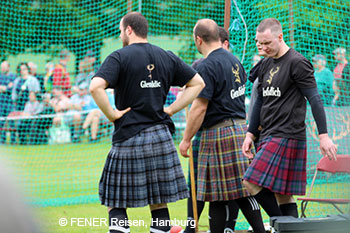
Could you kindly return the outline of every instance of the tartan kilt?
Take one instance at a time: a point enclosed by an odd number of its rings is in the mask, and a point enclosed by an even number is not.
[[[307,157],[306,144],[306,140],[301,140],[284,138],[280,138],[269,136],[261,141],[257,153],[250,166],[244,175],[243,179],[259,186],[264,187],[276,193],[287,195],[305,195],[306,185],[306,163]]]
[[[242,153],[241,147],[243,143],[247,129],[246,123],[235,123],[235,125],[221,128],[203,130],[201,136],[201,140],[199,152],[198,163],[197,199],[203,201],[225,201],[237,199],[243,197],[249,196],[248,192],[242,184],[242,178],[249,165],[249,161]]]
[[[99,184],[99,197],[102,204],[109,207],[123,208],[134,207],[142,207],[147,205],[173,202],[189,197],[187,185],[177,152],[170,133],[166,125],[156,125],[145,129],[136,135],[122,142],[113,144],[106,161]]]

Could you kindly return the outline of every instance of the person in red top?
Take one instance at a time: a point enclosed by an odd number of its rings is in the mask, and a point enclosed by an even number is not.
[[[70,55],[68,50],[62,50],[60,53],[60,59],[59,64],[56,64],[52,74],[53,76],[53,87],[60,87],[63,91],[64,94],[69,97],[71,96],[71,86],[69,74],[66,68],[67,64],[68,63],[70,59]]]

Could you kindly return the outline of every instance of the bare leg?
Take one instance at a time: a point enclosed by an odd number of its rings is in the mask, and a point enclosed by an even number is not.
[[[96,140],[97,138],[97,133],[99,129],[99,124],[100,114],[97,115],[99,116],[95,115],[92,119],[91,126],[91,139]]]
[[[289,195],[275,194],[277,200],[282,213],[285,216],[292,216],[298,218],[298,208],[296,203],[295,200],[292,195]]]
[[[254,196],[255,195],[259,193],[262,189],[263,188],[255,184],[249,182],[245,180],[243,180],[243,184],[250,194]]]

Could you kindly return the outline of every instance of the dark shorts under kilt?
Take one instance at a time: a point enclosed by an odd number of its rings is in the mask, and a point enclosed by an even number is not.
[[[177,152],[170,133],[166,125],[156,125],[143,130],[136,135],[120,143],[114,143],[108,155],[99,184],[99,195],[101,203],[106,206],[119,208],[138,207],[142,207],[150,204],[154,204],[174,202],[181,199],[188,198],[188,190],[183,172]]]
[[[306,145],[306,140],[301,140],[273,137],[269,136],[261,141],[256,155],[244,176],[244,180],[248,181],[259,186],[264,187],[276,193],[287,195],[304,195],[306,187],[306,162],[307,158]]]
[[[247,128],[246,124],[236,123],[235,125],[222,128],[202,130],[200,148],[199,150],[198,165],[197,199],[203,201],[225,201],[237,199],[243,197],[249,196],[249,194],[242,184],[242,178],[249,165],[249,161],[242,153],[241,148]]]

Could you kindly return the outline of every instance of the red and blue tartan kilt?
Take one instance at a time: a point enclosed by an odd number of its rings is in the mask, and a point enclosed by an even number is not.
[[[279,138],[270,136],[261,141],[261,142],[256,155],[245,174],[243,179],[259,186],[264,187],[276,193],[287,195],[304,195],[306,187],[306,163],[307,157],[306,144],[306,140],[289,139],[285,138]]]
[[[247,128],[246,124],[237,123],[233,126],[214,129],[202,130],[201,139],[199,152],[198,163],[197,199],[203,201],[224,201],[237,199],[243,197],[249,196],[249,194],[242,183],[242,178],[249,165],[249,160],[242,154],[241,147],[244,140]]]

